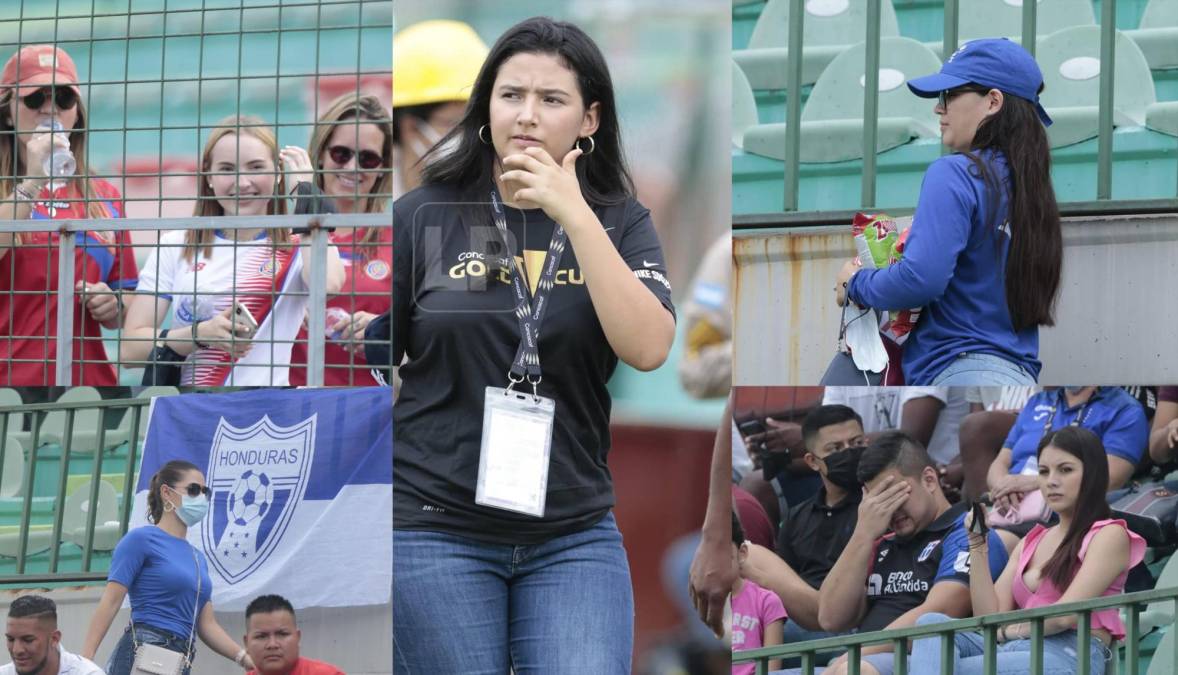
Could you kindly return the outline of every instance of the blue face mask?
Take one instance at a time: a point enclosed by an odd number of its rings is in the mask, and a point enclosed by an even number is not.
[[[196,497],[191,497],[185,494],[182,499],[182,505],[175,511],[177,516],[186,526],[191,527],[200,522],[207,514],[209,507],[209,503],[207,497],[202,494]]]

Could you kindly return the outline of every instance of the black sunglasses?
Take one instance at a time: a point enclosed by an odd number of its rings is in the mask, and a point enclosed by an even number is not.
[[[200,483],[193,482],[188,484],[184,490],[189,497],[196,497],[202,493],[207,497],[211,497],[211,488],[198,484]],[[174,490],[180,491],[176,486],[170,486]]]
[[[74,108],[78,101],[78,95],[71,88],[65,87],[43,87],[32,93],[21,98],[27,108],[38,111],[44,104],[51,95],[58,110],[68,110]]]
[[[948,103],[958,96],[965,93],[972,93],[985,94],[991,89],[978,86],[969,85],[953,89],[941,91],[938,96],[938,106],[943,109],[947,109]]]
[[[380,168],[383,164],[383,159],[381,155],[370,150],[361,150],[358,154],[358,164],[361,168],[369,170]],[[344,165],[348,163],[356,153],[351,147],[337,145],[329,147],[328,151],[332,161],[339,165]]]

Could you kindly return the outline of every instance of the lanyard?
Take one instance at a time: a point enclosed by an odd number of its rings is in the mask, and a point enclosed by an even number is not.
[[[1100,392],[1096,390],[1081,407],[1072,423],[1067,426],[1081,426],[1086,418],[1088,412],[1092,401]],[[1060,404],[1059,397],[1064,395],[1061,391],[1055,403],[1052,407],[1047,418],[1042,435],[1045,436],[1052,431],[1053,421],[1057,410]]]
[[[534,393],[541,379],[541,371],[538,347],[539,331],[548,304],[548,297],[553,287],[558,266],[567,242],[567,234],[557,222],[548,249],[543,269],[534,295],[529,292],[526,281],[509,245],[506,218],[496,189],[492,189],[490,196],[494,221],[503,238],[512,267],[512,286],[515,299],[515,312],[519,325],[521,340],[508,375],[511,386],[526,380],[533,386]]]

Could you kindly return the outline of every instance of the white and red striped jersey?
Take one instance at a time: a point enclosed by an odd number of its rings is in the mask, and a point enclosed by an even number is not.
[[[212,254],[207,256],[198,251],[188,261],[184,257],[185,230],[165,233],[141,270],[137,290],[170,300],[171,329],[179,329],[211,318],[237,301],[246,306],[259,325],[251,350],[235,362],[228,353],[214,347],[199,349],[188,357],[182,368],[181,384],[201,386],[287,386],[292,343],[302,324],[308,300],[307,291],[301,272],[303,262],[298,247],[298,237],[294,236],[290,245],[274,247],[265,230],[253,241],[234,241],[217,229]]]

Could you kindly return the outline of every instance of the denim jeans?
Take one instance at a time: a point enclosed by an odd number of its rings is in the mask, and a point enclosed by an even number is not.
[[[147,644],[160,646],[170,650],[182,653],[188,648],[189,636],[179,636],[171,632],[138,622],[135,626],[135,636],[139,644]],[[130,675],[134,663],[136,646],[132,640],[130,625],[128,625],[108,661],[105,670],[108,675]],[[190,665],[195,657],[195,641],[193,651],[189,656]],[[182,675],[189,675],[190,668],[183,668]]]
[[[1073,629],[1043,638],[1043,675],[1074,675],[1077,667],[1077,633]],[[954,675],[982,675],[983,669],[984,639],[980,633],[959,632],[955,634]],[[1031,640],[1009,640],[997,646],[997,675],[1030,675]],[[938,636],[915,640],[909,663],[909,671],[915,673],[933,673],[939,671],[941,660],[941,638]],[[1108,651],[1100,640],[1094,637],[1089,642],[1091,675],[1103,675]],[[944,614],[931,613],[917,618],[917,625],[927,625],[952,620]]]
[[[1029,386],[1037,384],[1035,378],[1021,366],[1006,359],[988,354],[964,353],[958,355],[951,363],[934,378],[931,384],[941,386],[963,386],[967,385],[986,386]]]
[[[601,675],[629,675],[633,648],[634,604],[629,565],[612,512],[591,528],[536,545],[524,546],[491,544],[439,532],[394,530],[394,669],[396,675],[433,675],[439,673],[503,675],[511,667],[516,675],[595,673]]]

